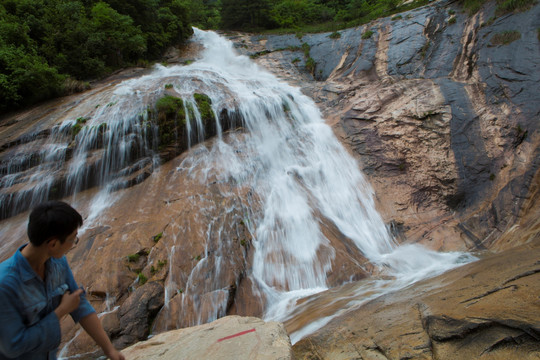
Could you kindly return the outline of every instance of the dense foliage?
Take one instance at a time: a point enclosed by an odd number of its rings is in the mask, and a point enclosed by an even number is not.
[[[65,93],[67,86],[72,86],[80,81],[105,75],[120,67],[159,58],[167,47],[184,41],[192,32],[189,20],[189,13],[184,0],[0,0],[0,111],[10,110]]]
[[[426,4],[431,0],[416,0],[406,2],[401,0],[0,0],[0,111],[14,109],[65,93],[71,89],[75,90],[84,88],[84,80],[97,78],[124,66],[147,63],[160,57],[168,46],[181,43],[192,33],[191,25],[204,29],[226,29],[248,31],[310,32],[331,31],[363,24],[382,16],[386,16]],[[526,8],[536,0],[497,0],[499,14]],[[459,0],[469,12],[475,12],[486,0]]]

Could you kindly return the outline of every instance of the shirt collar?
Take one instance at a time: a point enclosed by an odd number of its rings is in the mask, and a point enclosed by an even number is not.
[[[20,270],[21,280],[24,282],[28,281],[35,278],[39,278],[35,272],[30,265],[26,258],[22,255],[21,250],[28,244],[24,244],[26,245],[23,245],[16,251],[15,256],[15,260]]]

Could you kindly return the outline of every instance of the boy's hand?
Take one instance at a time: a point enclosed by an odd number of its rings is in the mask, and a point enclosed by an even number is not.
[[[77,290],[71,293],[68,291],[63,295],[60,304],[54,311],[60,321],[65,315],[71,312],[78,308],[80,301],[80,297],[83,292],[82,288]]]
[[[125,360],[125,358],[123,354],[114,348],[112,349],[106,353],[106,356],[111,360]]]

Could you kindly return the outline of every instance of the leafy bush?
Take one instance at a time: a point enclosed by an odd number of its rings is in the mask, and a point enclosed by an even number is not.
[[[162,237],[163,236],[163,232],[158,233],[157,235],[153,236],[153,240],[155,243],[159,242],[159,241]]]
[[[420,56],[423,58],[425,58],[427,51],[431,45],[431,42],[429,41],[427,41],[422,47],[420,50]]]
[[[303,44],[302,42],[302,47],[301,47],[304,53],[305,58],[306,57],[309,57],[309,55],[311,48],[309,44],[304,42]]]
[[[306,62],[306,65],[305,65],[308,71],[312,74],[314,74],[316,66],[316,63],[314,59],[310,57],[309,57]]]
[[[500,0],[496,3],[498,3],[495,14],[498,16],[502,15],[516,11],[525,11],[532,7],[536,2],[535,0]]]
[[[132,254],[127,256],[127,260],[130,262],[137,262],[139,260],[140,256],[138,253],[134,253],[136,254]]]
[[[148,280],[146,276],[141,272],[142,273],[138,273],[138,276],[137,276],[139,284],[142,285],[144,285],[147,281]]]
[[[58,73],[57,69],[49,66],[45,60],[33,51],[29,51],[23,47],[17,47],[0,43],[0,68],[2,71],[0,74],[0,110],[4,111],[19,107],[28,105],[57,96],[62,94],[64,81],[66,76]]]
[[[497,0],[497,7],[495,12],[497,16],[516,11],[523,11],[527,10],[535,4],[537,0]],[[462,4],[469,14],[471,15],[477,12],[487,0],[462,0]]]

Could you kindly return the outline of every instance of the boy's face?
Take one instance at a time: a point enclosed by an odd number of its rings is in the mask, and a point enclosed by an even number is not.
[[[64,243],[61,243],[60,240],[56,239],[51,240],[51,256],[55,258],[60,258],[66,254],[72,247],[78,243],[78,239],[77,235],[78,229],[76,229],[70,234],[69,234]]]

